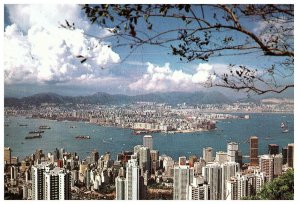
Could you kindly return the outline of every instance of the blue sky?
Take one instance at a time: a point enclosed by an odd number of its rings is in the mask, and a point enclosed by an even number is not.
[[[5,5],[5,17],[4,69],[5,73],[4,80],[5,96],[13,96],[18,97],[43,92],[54,92],[64,95],[86,95],[101,91],[111,93],[139,94],[152,92],[179,91],[208,91],[200,85],[213,70],[221,71],[226,68],[229,63],[240,64],[255,68],[270,66],[275,60],[258,54],[236,57],[213,57],[208,62],[196,61],[187,63],[181,62],[179,58],[170,54],[171,50],[166,48],[144,45],[135,50],[126,60],[122,61],[128,54],[130,50],[128,46],[116,48],[117,42],[111,38],[105,38],[100,42],[83,34],[83,32],[96,36],[102,37],[110,35],[108,31],[96,25],[91,25],[84,15],[78,5],[51,5]],[[160,21],[152,19],[154,32],[159,32],[164,29],[180,26],[180,22],[164,19]],[[65,19],[75,23],[77,30],[69,31],[59,28],[60,23],[64,23]],[[254,21],[244,22],[249,29],[254,30],[260,26],[259,22]],[[82,65],[75,55],[81,54],[90,58]],[[237,96],[236,92],[227,90],[220,91]],[[293,90],[289,90],[286,95],[293,96]],[[220,40],[225,34],[219,34]],[[242,38],[240,36],[236,36],[237,41]],[[285,80],[293,81],[293,77]]]

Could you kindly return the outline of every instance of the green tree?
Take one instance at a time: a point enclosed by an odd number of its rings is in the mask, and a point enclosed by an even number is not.
[[[284,173],[284,174],[268,183],[265,184],[261,190],[257,195],[249,197],[244,198],[244,199],[257,200],[293,200],[294,198],[294,171],[295,170],[291,169]]]
[[[113,34],[108,38],[116,38],[116,46],[129,46],[132,52],[144,44],[169,48],[170,53],[176,56],[182,61],[207,61],[211,58],[223,56],[237,56],[246,57],[254,53],[265,57],[260,64],[260,70],[235,63],[229,64],[224,73],[213,73],[203,85],[207,87],[218,86],[252,93],[263,94],[269,92],[280,93],[294,86],[293,82],[294,66],[294,6],[290,4],[274,5],[269,4],[249,5],[223,5],[219,4],[199,5],[186,5],[182,4],[176,5],[167,4],[149,5],[132,4],[118,5],[101,4],[103,5],[83,5],[82,8],[92,23],[108,29]],[[169,19],[174,23],[163,27],[159,22],[165,19]],[[255,31],[249,27],[249,22],[253,24],[253,22],[259,23],[260,28]],[[74,29],[74,25],[67,22],[62,27],[69,29]],[[88,59],[83,56],[78,56],[83,64]],[[271,65],[267,65],[270,61],[275,62]],[[285,79],[292,77],[292,82]]]

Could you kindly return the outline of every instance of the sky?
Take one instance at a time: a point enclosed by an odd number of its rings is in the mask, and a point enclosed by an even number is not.
[[[255,68],[262,66],[267,66],[275,61],[260,55],[249,55],[245,57],[219,57],[211,59],[207,62],[197,61],[186,63],[181,62],[179,58],[170,54],[171,49],[145,45],[138,48],[127,58],[130,49],[126,47],[118,47],[115,40],[108,37],[112,34],[106,29],[90,23],[83,13],[79,5],[73,4],[46,4],[22,5],[5,5],[4,16],[4,86],[5,96],[21,97],[43,92],[51,92],[71,96],[92,94],[98,92],[105,92],[113,94],[119,93],[132,95],[156,92],[179,91],[198,91],[217,90],[232,96],[246,96],[227,89],[210,89],[204,88],[200,84],[206,81],[209,74],[215,71],[221,72],[227,68],[229,63],[243,64]],[[176,22],[167,20],[154,23],[153,30],[160,31],[160,26],[176,26]],[[61,28],[60,24],[65,24],[65,20],[75,23],[76,29],[72,31]],[[244,24],[254,31],[263,26],[258,22],[248,22]],[[88,56],[88,60],[84,63],[79,62],[78,55]],[[293,97],[293,89],[286,91],[285,96]],[[95,37],[84,35],[87,33]]]

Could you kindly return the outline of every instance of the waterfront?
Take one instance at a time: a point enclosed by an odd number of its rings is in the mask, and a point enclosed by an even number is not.
[[[142,144],[142,139],[143,135],[132,135],[132,130],[112,127],[104,127],[84,122],[73,122],[65,121],[61,122],[42,119],[27,119],[24,117],[9,117],[5,119],[5,124],[9,124],[4,129],[4,147],[12,147],[12,155],[17,156],[21,159],[28,155],[34,153],[36,149],[43,149],[44,153],[52,151],[56,148],[63,148],[69,152],[77,152],[82,160],[95,149],[101,154],[108,151],[111,152],[112,159],[116,159],[116,154],[122,151],[128,150],[132,150],[135,145]],[[154,149],[159,150],[161,155],[166,154],[170,156],[174,159],[182,155],[186,156],[193,155],[202,156],[202,148],[208,146],[213,147],[214,151],[226,151],[227,146],[227,142],[232,141],[240,142],[240,148],[242,151],[243,155],[249,155],[249,144],[246,142],[249,137],[255,135],[259,137],[259,154],[267,153],[267,145],[273,143],[278,144],[280,148],[294,142],[294,114],[255,113],[250,115],[250,120],[228,120],[218,121],[216,130],[200,132],[167,134],[161,133],[152,133]],[[41,138],[29,140],[24,140],[28,132],[36,130],[41,125],[46,125],[52,127],[43,133]],[[280,127],[281,121],[288,121],[289,133],[282,133]],[[80,140],[74,139],[79,135],[89,135],[92,139]],[[20,124],[26,124],[29,126],[20,126]]]

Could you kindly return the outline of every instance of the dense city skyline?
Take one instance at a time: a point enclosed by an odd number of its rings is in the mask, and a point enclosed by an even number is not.
[[[57,2],[49,4],[4,4],[3,83],[4,87],[3,128],[4,151],[3,190],[5,200],[224,200],[294,200],[295,137],[294,80],[294,4],[65,4]]]

